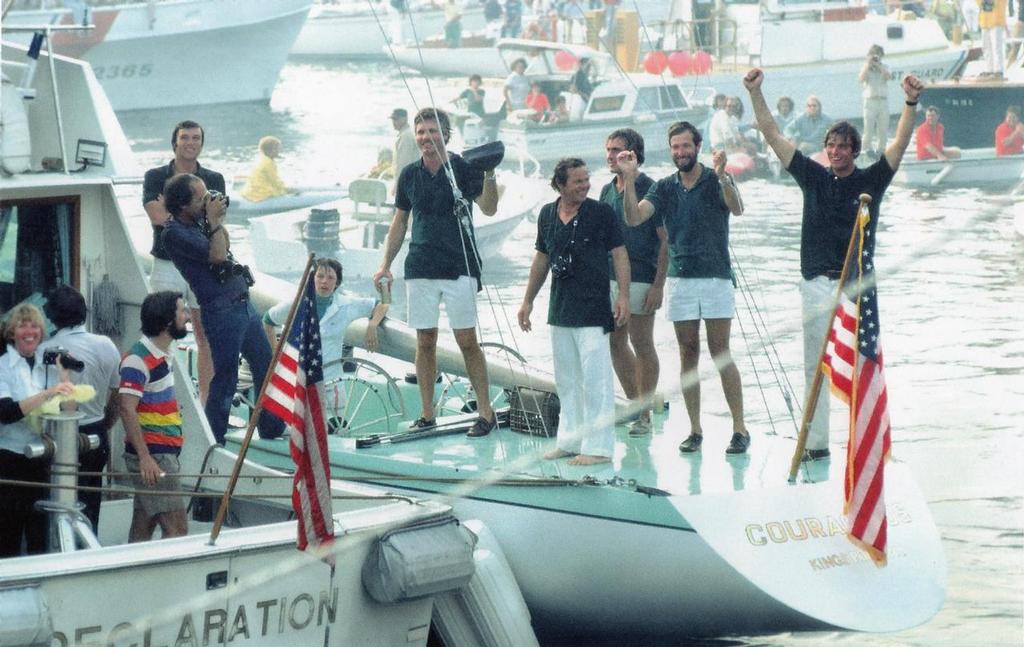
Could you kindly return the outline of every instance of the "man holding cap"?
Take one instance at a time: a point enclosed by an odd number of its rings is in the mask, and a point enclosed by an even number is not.
[[[400,177],[402,169],[409,164],[417,161],[420,157],[420,151],[417,145],[414,134],[408,122],[408,114],[406,110],[401,108],[397,108],[392,111],[390,117],[394,129],[397,133],[394,149],[393,160],[394,175],[396,179]]]

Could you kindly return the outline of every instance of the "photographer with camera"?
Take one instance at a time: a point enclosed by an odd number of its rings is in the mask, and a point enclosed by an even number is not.
[[[73,384],[89,384],[95,389],[96,395],[93,399],[79,404],[77,410],[84,415],[79,424],[80,433],[97,435],[100,439],[100,447],[81,455],[80,470],[88,472],[103,472],[107,466],[110,450],[108,432],[116,419],[116,392],[118,385],[118,367],[121,358],[118,349],[108,337],[87,332],[84,328],[88,311],[85,299],[79,291],[67,284],[54,289],[49,296],[43,311],[58,330],[53,337],[40,345],[43,363],[48,369],[48,382],[53,383],[58,378],[58,365],[71,371],[70,380]],[[94,529],[98,528],[101,492],[82,491],[77,496],[85,506],[84,514],[91,520]],[[78,476],[79,486],[101,487],[103,478],[99,476]]]
[[[29,459],[23,453],[25,446],[39,437],[24,418],[56,395],[70,395],[75,387],[68,381],[66,369],[62,369],[58,382],[47,389],[42,354],[36,351],[47,333],[43,317],[37,306],[24,303],[12,309],[4,328],[4,339],[8,345],[6,353],[0,357],[0,479],[47,483],[49,479],[48,461]],[[28,554],[44,553],[46,548],[47,518],[35,510],[35,502],[48,497],[47,489],[16,486],[5,486],[0,489],[0,558],[19,556],[24,538]]]
[[[862,139],[862,148],[865,154],[877,160],[884,153],[887,143],[889,116],[887,93],[887,87],[892,75],[889,69],[881,60],[884,56],[884,50],[880,45],[874,44],[869,48],[858,78],[862,85],[864,131]]]
[[[624,241],[621,220],[610,205],[587,198],[590,187],[589,171],[582,159],[564,157],[555,167],[551,185],[561,195],[557,200],[542,207],[537,224],[536,253],[532,263],[525,295],[517,317],[520,327],[529,333],[534,299],[550,272],[553,278],[548,311],[556,386],[561,406],[556,448],[544,455],[547,460],[570,457],[569,464],[586,465],[610,462],[614,443],[615,407],[614,382],[609,336],[616,326],[626,326],[630,317],[630,264]],[[613,311],[609,289],[609,253],[612,261],[618,292]]]
[[[205,141],[205,131],[196,121],[186,120],[177,124],[172,131],[171,143],[174,157],[169,163],[149,169],[145,175],[143,185],[143,206],[151,222],[153,233],[153,244],[151,250],[153,265],[149,281],[150,291],[172,290],[183,293],[190,311],[195,343],[197,348],[197,365],[200,402],[205,406],[213,369],[209,346],[201,320],[198,303],[188,284],[174,265],[163,246],[160,234],[171,217],[164,205],[162,193],[167,180],[179,173],[190,173],[200,178],[211,191],[226,192],[224,175],[202,166],[198,160]]]
[[[230,253],[230,242],[224,223],[229,202],[226,196],[208,190],[201,178],[188,174],[177,174],[168,181],[163,191],[165,208],[173,216],[164,230],[162,240],[164,248],[195,294],[200,307],[200,313],[210,346],[214,372],[205,409],[208,422],[218,443],[224,443],[232,400],[237,386],[239,358],[240,353],[248,362],[256,389],[262,384],[273,355],[258,315],[250,302],[248,289],[254,282],[248,268],[235,262]],[[261,438],[276,438],[283,434],[283,422],[264,412],[258,425]]]

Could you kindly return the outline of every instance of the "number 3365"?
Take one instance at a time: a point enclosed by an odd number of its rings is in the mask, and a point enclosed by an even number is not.
[[[147,64],[138,65],[134,64],[119,65],[99,66],[93,67],[95,75],[98,80],[126,79],[146,77],[152,73],[152,64]]]

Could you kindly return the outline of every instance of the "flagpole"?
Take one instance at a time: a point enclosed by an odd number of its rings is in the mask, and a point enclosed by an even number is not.
[[[856,245],[860,223],[860,216],[863,210],[867,209],[872,199],[869,194],[864,193],[859,195],[859,206],[841,271],[835,296],[832,303],[831,312],[818,358],[812,383],[807,395],[795,452],[792,459],[789,477],[789,482],[794,483],[798,474],[806,444],[810,424],[814,417],[815,405],[819,396],[823,379],[822,359],[825,355],[829,340],[829,332],[833,325],[834,314],[839,302],[848,276],[849,268]]]
[[[273,375],[273,368],[277,364],[281,352],[290,332],[298,303],[302,300],[315,255],[310,253],[294,300],[288,313],[283,332],[274,349],[272,360],[265,375],[248,422],[245,436],[241,444],[228,484],[222,497],[211,533],[209,544],[214,546],[227,513],[229,501],[237,482],[254,430],[263,408],[262,403],[264,393]]]

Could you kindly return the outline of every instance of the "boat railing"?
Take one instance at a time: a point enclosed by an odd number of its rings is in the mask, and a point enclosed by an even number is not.
[[[53,51],[51,46],[53,33],[67,31],[86,31],[94,29],[94,24],[70,25],[59,25],[44,24],[40,25],[4,25],[4,31],[11,32],[31,33],[35,35],[28,51],[29,62],[17,65],[23,69],[23,75],[18,87],[21,92],[30,92],[33,86],[37,60],[40,52],[45,44],[50,80],[50,88],[53,96],[54,112],[57,125],[59,143],[61,154],[62,169],[65,174],[70,174],[71,170],[68,161],[68,155],[64,129],[64,122]],[[10,61],[4,61],[4,65],[8,65]],[[4,6],[5,14],[8,7]]]
[[[659,21],[652,23],[653,28],[663,34],[662,41],[663,49],[687,51],[692,54],[700,50],[708,52],[713,58],[718,66],[731,66],[735,70],[738,66],[739,49],[738,44],[739,25],[736,20],[722,16],[713,16],[709,18],[685,20]]]

